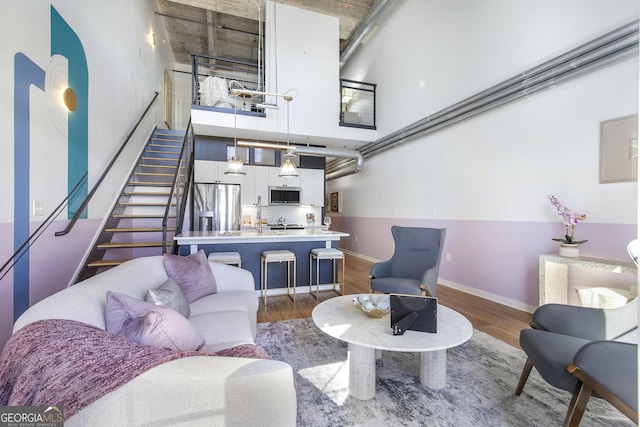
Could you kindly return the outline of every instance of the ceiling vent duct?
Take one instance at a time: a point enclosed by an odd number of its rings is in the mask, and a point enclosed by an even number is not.
[[[377,27],[378,23],[386,12],[394,5],[397,0],[379,0],[378,2],[356,29],[353,34],[349,39],[347,44],[342,51],[340,55],[340,60],[339,64],[341,68],[357,48],[360,43],[364,43]]]
[[[329,180],[360,172],[364,166],[364,156],[359,151],[333,148],[304,146],[298,145],[292,145],[286,146],[277,144],[260,142],[239,141],[237,146],[266,148],[285,151],[288,154],[299,154],[320,157],[327,157],[336,158],[343,161],[341,164],[340,170],[330,171],[326,169],[325,179]]]
[[[325,179],[328,180],[336,179],[351,174],[360,172],[364,166],[364,157],[359,151],[342,149],[336,149],[320,147],[298,146],[290,146],[287,152],[294,154],[301,154],[320,157],[331,157],[343,160],[342,166],[339,170],[331,171],[326,169]]]

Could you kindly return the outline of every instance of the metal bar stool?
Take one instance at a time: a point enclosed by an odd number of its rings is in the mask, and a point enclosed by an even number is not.
[[[319,272],[319,262],[324,259],[332,261],[332,271],[333,289],[336,293],[344,295],[345,275],[345,261],[343,252],[334,248],[315,248],[310,251],[310,259],[309,266],[310,270],[309,287],[309,293],[313,295],[313,260],[315,259],[316,268],[315,297],[317,299],[319,298],[318,294],[320,285]],[[342,282],[338,282],[337,267],[337,262],[342,259]],[[336,289],[336,285],[340,285],[340,292]]]
[[[296,256],[292,251],[286,250],[268,250],[262,252],[261,259],[261,293],[266,306],[266,302],[268,285],[267,286],[268,263],[275,262],[281,263],[283,262],[287,262],[287,294],[295,303],[296,289]],[[291,280],[291,263],[293,263],[293,297],[290,292]]]
[[[227,264],[232,265],[236,265],[241,268],[241,257],[239,252],[211,252],[208,256],[208,262],[215,262]]]

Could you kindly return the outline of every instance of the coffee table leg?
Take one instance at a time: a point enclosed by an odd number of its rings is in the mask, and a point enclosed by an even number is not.
[[[361,346],[349,343],[348,348],[349,372],[349,394],[355,398],[361,400],[367,400],[373,398],[375,394],[375,363],[376,353],[375,349]]]
[[[424,352],[420,353],[420,369],[419,376],[421,384],[429,388],[440,389],[446,387],[446,350],[440,350],[436,351]]]

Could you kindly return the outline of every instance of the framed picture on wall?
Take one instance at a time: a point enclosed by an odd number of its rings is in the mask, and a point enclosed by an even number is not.
[[[607,183],[631,181],[636,181],[638,172],[638,114],[601,122],[600,127],[600,183]]]
[[[331,199],[330,201],[331,211],[335,212],[339,212],[341,211],[340,194],[339,192],[335,192],[331,193]]]

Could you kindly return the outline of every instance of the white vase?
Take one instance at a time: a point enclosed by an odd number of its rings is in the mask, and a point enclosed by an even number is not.
[[[574,244],[562,243],[559,249],[558,253],[560,256],[569,257],[579,257],[579,249],[577,244]]]

